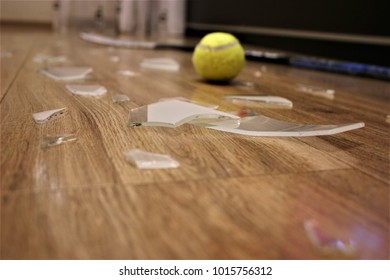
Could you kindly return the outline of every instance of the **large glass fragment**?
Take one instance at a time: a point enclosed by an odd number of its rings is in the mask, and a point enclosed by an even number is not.
[[[222,125],[217,122],[211,123],[208,128],[222,131],[251,136],[264,136],[293,137],[331,135],[348,131],[364,127],[365,124],[361,122],[357,123],[330,125],[321,125],[299,124],[291,123],[270,118],[262,115],[254,116],[241,118],[239,125],[237,127],[227,126],[223,124]]]
[[[178,100],[172,99],[165,101],[154,103],[141,107],[133,109],[129,112],[128,125],[131,126],[138,126],[142,125],[147,126],[159,126],[176,127],[195,119],[211,118],[214,119],[239,119],[239,117],[235,115],[219,111],[195,104]]]

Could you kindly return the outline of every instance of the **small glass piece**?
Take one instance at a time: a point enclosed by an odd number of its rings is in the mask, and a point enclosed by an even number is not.
[[[248,88],[255,88],[256,86],[256,84],[252,82],[246,81],[234,81],[233,84],[234,85],[241,87]]]
[[[147,152],[139,149],[133,149],[123,153],[125,159],[131,163],[136,167],[142,169],[155,169],[172,168],[176,168],[180,166],[179,162],[178,162],[173,159],[168,155]]]
[[[38,54],[34,56],[33,60],[38,63],[51,63],[64,62],[66,61],[66,57],[62,56],[54,56],[42,54]]]
[[[44,68],[40,70],[40,72],[55,80],[62,80],[66,81],[69,80],[84,79],[86,75],[92,72],[92,68],[90,67],[51,67],[49,68]]]
[[[293,107],[293,103],[289,100],[285,98],[277,96],[226,96],[222,99],[229,100],[230,100],[235,104],[247,106],[254,105],[262,107],[275,108],[273,107],[279,108],[277,107],[284,108],[291,108]]]
[[[36,123],[44,123],[54,118],[64,114],[66,112],[67,108],[62,108],[58,109],[51,110],[35,113],[33,115],[33,117]]]
[[[41,143],[41,147],[44,148],[46,148],[62,144],[66,142],[74,141],[78,139],[77,138],[75,134],[63,134],[65,135],[57,136],[48,136],[43,139]]]
[[[120,60],[119,56],[113,55],[114,56],[110,56],[110,61],[115,62],[119,62]]]
[[[172,59],[168,58],[154,58],[152,59],[144,59],[140,65],[143,68],[151,69],[169,71],[177,71],[181,68],[178,62]]]
[[[139,73],[128,70],[120,70],[116,72],[118,73],[116,74],[128,77],[133,77],[141,75]]]
[[[318,87],[302,84],[297,84],[297,90],[317,96],[318,96],[330,99],[334,99],[335,94],[335,90],[331,89],[324,88]]]
[[[255,77],[260,78],[262,76],[262,72],[260,71],[255,71],[254,74]]]
[[[68,90],[74,94],[78,95],[87,96],[93,96],[97,97],[102,96],[106,94],[107,90],[106,88],[100,85],[77,85],[69,84],[65,86]]]
[[[113,95],[112,98],[113,103],[125,103],[130,101],[130,98],[127,96],[123,94],[116,94],[118,95]]]
[[[336,238],[332,236],[323,229],[317,221],[313,220],[306,220],[304,223],[304,227],[307,235],[312,245],[315,249],[320,250],[324,253],[332,254],[333,253],[341,253],[345,255],[352,256],[356,254],[356,247],[354,243],[350,240],[346,241]]]
[[[163,98],[159,99],[159,102],[170,100],[178,100],[195,104],[209,108],[213,109],[217,109],[219,106],[220,105],[215,105],[202,102],[199,102],[195,100],[193,100],[183,97],[177,96],[179,97]]]
[[[290,137],[317,136],[326,135],[331,135],[340,133],[364,127],[365,124],[361,122],[357,123],[333,125],[318,125],[298,124],[281,121],[260,115],[256,116],[242,118],[239,125],[234,128],[221,125],[215,125],[211,124],[208,128],[228,132],[252,136],[267,136]]]
[[[239,117],[234,115],[195,104],[178,100],[166,100],[168,101],[159,102],[140,107],[130,110],[128,121],[128,126],[138,126],[142,125],[147,126],[157,126],[176,127],[192,120],[197,119],[209,118],[220,119],[238,119]]]

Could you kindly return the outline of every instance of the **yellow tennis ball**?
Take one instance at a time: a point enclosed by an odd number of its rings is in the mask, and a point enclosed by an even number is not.
[[[210,33],[203,37],[196,47],[192,57],[192,61],[196,72],[204,79],[212,81],[228,81],[234,78],[242,69],[245,63],[245,53],[243,48],[237,38],[232,35],[232,34],[220,32],[213,32],[215,33]]]

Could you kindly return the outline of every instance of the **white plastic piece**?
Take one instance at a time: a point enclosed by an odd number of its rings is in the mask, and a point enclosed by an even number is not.
[[[156,58],[152,59],[144,59],[140,65],[143,68],[151,69],[169,71],[177,71],[181,68],[180,67],[179,63],[172,59],[168,58]]]
[[[159,169],[172,168],[176,168],[180,166],[179,162],[178,162],[173,159],[168,155],[147,152],[139,149],[133,149],[123,153],[125,159],[131,163],[138,168],[143,169]]]
[[[138,126],[142,125],[149,126],[157,126],[176,127],[192,120],[204,118],[225,119],[239,119],[239,117],[235,115],[211,109],[195,104],[178,100],[166,100],[168,101],[159,102],[133,109],[129,113],[128,125],[133,126]]]
[[[286,122],[259,115],[260,116],[255,116],[242,118],[238,126],[236,127],[221,125],[215,125],[211,124],[208,128],[232,133],[253,136],[266,136],[289,137],[317,136],[338,134],[344,132],[364,127],[366,125],[361,122],[357,123],[333,125],[318,125],[298,124]]]
[[[93,96],[97,97],[105,95],[107,93],[107,89],[104,87],[100,85],[77,85],[70,84],[66,85],[66,87],[68,90],[74,94],[84,96]]]
[[[195,104],[203,106],[209,108],[213,109],[217,109],[219,106],[220,105],[215,105],[201,102],[195,101],[197,100],[192,100],[187,98],[178,96],[179,97],[163,98],[159,99],[159,102],[171,100],[178,100]]]
[[[291,108],[293,107],[293,103],[289,100],[285,98],[277,96],[224,96],[224,98],[222,99],[228,100],[232,100],[233,104],[234,103],[240,104],[250,102],[254,102],[258,104],[261,104],[267,107],[278,107]]]
[[[35,113],[32,115],[36,123],[44,123],[52,119],[53,118],[63,114],[68,109],[66,108],[62,108],[58,109],[51,110]]]
[[[55,56],[42,54],[38,54],[34,56],[33,60],[38,63],[51,63],[64,62],[66,61],[66,57],[64,56]]]
[[[41,73],[42,73],[53,79],[58,80],[68,81],[71,80],[84,79],[86,75],[92,72],[92,68],[90,67],[52,67],[48,68],[40,69]]]

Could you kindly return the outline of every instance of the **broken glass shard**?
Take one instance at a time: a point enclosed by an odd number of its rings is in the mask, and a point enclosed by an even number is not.
[[[71,80],[84,79],[86,75],[92,72],[92,68],[90,67],[51,67],[49,68],[44,68],[40,70],[40,72],[55,80]]]
[[[130,98],[127,96],[123,94],[116,94],[118,95],[113,95],[112,98],[113,103],[125,103],[130,101]]]
[[[219,106],[220,105],[215,105],[203,102],[198,102],[200,101],[193,100],[183,97],[178,96],[178,97],[163,98],[159,99],[159,102],[163,101],[172,100],[178,100],[195,104],[203,106],[209,108],[213,109],[217,109]]]
[[[67,108],[62,108],[58,109],[51,110],[35,113],[33,115],[33,117],[36,123],[44,123],[46,122],[62,115],[66,112]]]
[[[272,108],[274,107],[287,108],[291,108],[293,107],[293,103],[289,100],[285,98],[277,96],[226,96],[222,99],[229,100],[238,105],[251,106],[249,105],[256,106]]]
[[[116,72],[118,73],[116,74],[128,77],[132,77],[139,76],[139,73],[128,70],[120,70]]]
[[[62,144],[66,142],[74,141],[78,139],[77,138],[75,134],[63,134],[65,135],[57,136],[48,136],[43,139],[41,143],[41,147],[44,148],[46,148]]]
[[[313,86],[302,84],[297,84],[297,90],[317,96],[318,96],[330,99],[334,99],[335,94],[335,90],[331,89],[324,88]]]
[[[168,58],[155,58],[151,59],[144,59],[140,65],[143,68],[151,69],[169,71],[177,71],[181,68],[180,67],[179,63],[172,59]]]
[[[34,56],[33,60],[38,63],[51,63],[64,62],[66,61],[66,57],[64,56],[55,56],[42,54],[38,54]]]
[[[133,149],[123,153],[125,159],[131,163],[136,167],[142,169],[155,169],[172,168],[176,168],[180,166],[180,164],[169,156],[169,155],[154,153],[143,151],[139,149]]]
[[[106,94],[107,90],[106,88],[100,85],[77,85],[70,84],[66,85],[66,87],[68,90],[74,94],[84,96],[93,96],[97,97],[102,96]]]
[[[142,125],[147,126],[157,126],[176,127],[192,120],[197,119],[209,118],[218,119],[239,119],[239,117],[235,115],[219,111],[195,104],[178,100],[169,100],[155,103],[130,110],[128,121],[128,126],[138,126]]]
[[[340,133],[364,127],[365,124],[361,122],[357,123],[330,125],[321,125],[299,124],[291,123],[278,120],[267,117],[265,116],[260,115],[256,116],[253,116],[241,118],[239,125],[236,127],[231,127],[220,125],[217,123],[211,123],[208,128],[227,132],[241,134],[243,135],[256,136],[301,137],[306,136],[312,136],[331,135]]]

